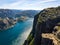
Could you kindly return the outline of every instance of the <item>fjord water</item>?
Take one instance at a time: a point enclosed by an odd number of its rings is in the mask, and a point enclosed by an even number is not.
[[[23,45],[24,40],[26,39],[32,28],[33,18],[31,18],[23,22],[20,22],[16,23],[14,27],[7,30],[1,32],[0,30],[0,45]]]

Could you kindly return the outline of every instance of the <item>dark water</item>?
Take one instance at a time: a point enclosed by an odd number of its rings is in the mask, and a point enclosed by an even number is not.
[[[34,19],[29,19],[29,20],[22,22],[17,23],[14,27],[5,31],[0,32],[0,45],[22,45],[27,36],[31,30],[28,30],[32,27],[32,23],[33,21],[32,20]]]

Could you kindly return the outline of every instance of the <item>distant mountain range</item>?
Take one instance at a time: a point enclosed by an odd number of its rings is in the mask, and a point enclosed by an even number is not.
[[[40,11],[38,10],[20,10],[8,9],[0,9],[0,17],[4,18],[5,17],[17,17],[24,16],[33,17]]]
[[[37,10],[19,10],[7,9],[0,9],[0,30],[5,30],[12,27],[13,26],[18,22],[21,21],[23,21],[30,17],[31,18],[35,16],[39,11]]]

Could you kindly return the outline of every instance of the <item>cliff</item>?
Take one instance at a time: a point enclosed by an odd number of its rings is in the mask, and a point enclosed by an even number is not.
[[[23,45],[60,45],[60,6],[56,7],[48,8],[42,10],[41,12],[34,17],[33,28],[27,39],[25,41]]]

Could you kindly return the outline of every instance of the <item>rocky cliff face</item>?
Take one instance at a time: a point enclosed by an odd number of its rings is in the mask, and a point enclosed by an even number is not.
[[[60,7],[54,7],[52,8],[48,8],[43,10],[38,14],[34,17],[33,29],[32,30],[30,34],[24,43],[24,45],[60,45]]]

